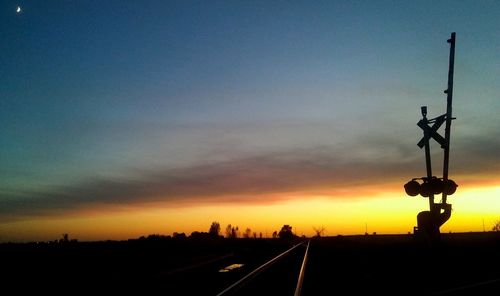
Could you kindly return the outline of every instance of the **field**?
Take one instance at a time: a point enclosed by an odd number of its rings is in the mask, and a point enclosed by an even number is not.
[[[188,239],[169,239],[37,244],[0,244],[1,275],[2,289],[20,294],[31,292],[48,292],[52,294],[85,293],[129,293],[179,295],[216,295],[258,267],[301,241],[300,239],[288,241],[277,239],[227,239],[198,240]],[[344,236],[317,238],[311,240],[301,295],[359,295],[364,294],[407,295],[485,295],[498,294],[500,286],[500,232],[443,234],[441,243],[437,246],[429,246],[415,241],[413,235],[390,235]],[[306,244],[302,244],[228,294],[239,295],[293,295],[304,254]],[[233,265],[228,271],[220,270]]]
[[[398,235],[332,238],[326,238],[313,243],[304,285],[306,295],[335,294],[334,291],[343,291],[353,295],[369,294],[376,293],[380,295],[490,295],[489,289],[499,289],[500,271],[500,235],[496,233],[465,233],[461,234],[443,234],[440,246],[423,245],[414,241],[413,235]]]

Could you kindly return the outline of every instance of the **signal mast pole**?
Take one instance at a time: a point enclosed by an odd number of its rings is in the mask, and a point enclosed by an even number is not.
[[[432,173],[432,166],[430,150],[430,145],[429,140],[430,136],[428,131],[424,129],[424,140],[425,138],[424,147],[425,152],[426,168],[427,180],[431,180],[433,176]],[[429,205],[430,211],[435,211],[434,202],[434,194],[431,190],[428,197],[429,201]],[[426,105],[421,107],[421,112],[423,117],[422,121],[424,124],[428,124],[427,113],[427,109]]]
[[[449,65],[448,80],[448,88],[444,91],[447,95],[447,110],[446,114],[445,137],[444,157],[443,168],[443,181],[446,185],[448,178],[449,161],[450,141],[450,136],[452,116],[452,105],[453,87],[454,65],[455,48],[455,44],[456,32],[451,33],[451,38],[447,40],[450,45]],[[442,204],[446,204],[447,195],[445,190],[443,191],[442,198]]]

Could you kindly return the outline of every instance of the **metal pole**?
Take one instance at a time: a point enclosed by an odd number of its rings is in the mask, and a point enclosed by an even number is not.
[[[448,78],[448,88],[444,91],[447,95],[447,108],[446,117],[445,138],[446,144],[444,148],[443,178],[444,183],[448,180],[449,159],[450,143],[450,137],[452,114],[452,106],[453,84],[454,64],[455,48],[455,44],[456,32],[451,33],[451,38],[447,40],[450,45],[449,67]],[[446,192],[443,192],[442,197],[442,204],[446,204],[446,199],[447,195]]]
[[[425,141],[424,144],[425,156],[426,164],[427,182],[429,182],[432,178],[432,166],[429,141],[430,135],[429,135],[427,130],[425,128],[424,133],[424,137]],[[422,120],[424,124],[428,124],[427,117],[427,107],[422,105],[421,110],[421,111],[423,118]],[[429,206],[431,213],[434,209],[434,195],[431,191],[429,194]]]
[[[431,182],[430,181],[432,178],[432,171],[431,162],[430,149],[429,140],[426,140],[425,147],[426,166],[427,174],[427,182]],[[430,211],[432,212],[434,209],[434,195],[431,191],[429,194],[429,203]],[[427,134],[426,131],[425,134]]]

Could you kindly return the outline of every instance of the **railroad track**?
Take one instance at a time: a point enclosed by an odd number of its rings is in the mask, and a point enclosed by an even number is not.
[[[287,285],[293,284],[293,288],[295,288],[293,295],[296,296],[301,296],[302,287],[308,255],[310,241],[304,241],[292,247],[256,268],[252,271],[217,294],[217,296],[238,295],[254,294],[248,291],[263,289],[270,289],[263,283],[267,282],[262,278],[267,277],[271,280],[277,276],[283,276],[283,274],[279,268],[285,269],[285,278],[287,278]],[[297,273],[287,268],[290,264],[294,267],[299,267],[298,263],[300,264],[300,268]],[[283,264],[284,265],[271,272],[272,266],[278,266],[279,264]],[[301,252],[300,247],[305,247],[305,251]],[[287,260],[291,262],[285,265],[283,262]],[[290,287],[287,287],[283,290],[290,290]],[[295,280],[290,283],[290,279],[294,279]],[[300,262],[296,260],[300,258]],[[263,287],[255,287],[257,286],[265,286]]]
[[[498,292],[500,288],[500,279],[494,279],[490,280],[479,282],[472,284],[461,286],[445,290],[433,293],[430,295],[465,295],[463,294],[471,295],[475,294],[482,295],[488,292],[488,294],[494,291]]]

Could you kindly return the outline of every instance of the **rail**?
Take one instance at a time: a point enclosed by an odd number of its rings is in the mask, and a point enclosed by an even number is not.
[[[233,284],[218,294],[216,296],[220,296],[224,295],[229,292],[236,287],[240,285],[253,276],[257,275],[257,274],[277,261],[281,258],[286,255],[299,246],[304,244],[304,242],[301,242],[275,257],[257,268],[248,274],[244,277]]]
[[[307,263],[308,253],[310,243],[310,239],[307,244],[307,245],[304,257],[300,271],[299,276],[297,283],[297,285],[295,291],[294,296],[299,296],[301,295],[303,279],[304,279],[305,268]]]
[[[446,295],[448,294],[453,295],[457,294],[456,295],[465,293],[464,291],[468,290],[468,291],[472,290],[476,288],[479,288],[494,284],[500,282],[500,279],[492,279],[494,280],[490,280],[476,283],[464,286],[454,288],[434,293],[431,295]]]

